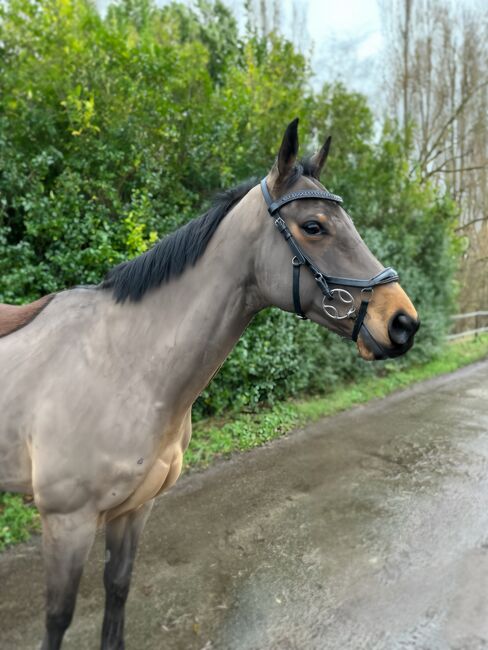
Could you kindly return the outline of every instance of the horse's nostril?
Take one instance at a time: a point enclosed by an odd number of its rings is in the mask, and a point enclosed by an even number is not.
[[[403,312],[400,312],[391,318],[388,328],[389,335],[392,342],[397,345],[404,345],[409,342],[418,330],[420,323],[417,319],[415,319]]]

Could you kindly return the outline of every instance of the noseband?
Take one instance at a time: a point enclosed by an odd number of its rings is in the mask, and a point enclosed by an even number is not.
[[[292,262],[293,274],[293,300],[295,312],[299,318],[303,319],[307,318],[303,312],[300,299],[300,271],[302,266],[306,267],[312,274],[323,295],[323,309],[327,316],[333,320],[354,319],[355,322],[351,338],[355,342],[363,325],[369,303],[372,297],[373,287],[398,281],[399,277],[395,270],[390,267],[386,268],[369,280],[335,277],[324,274],[318,268],[302,250],[282,218],[279,211],[284,205],[293,201],[305,199],[318,199],[330,201],[338,204],[342,203],[342,198],[325,190],[301,190],[285,194],[274,202],[267,187],[266,179],[261,180],[261,187],[270,215],[274,220],[274,224],[285,239],[290,247],[293,254]],[[357,314],[354,298],[350,292],[342,287],[361,288],[361,303]],[[339,285],[339,288],[330,289],[329,285]],[[329,303],[337,301],[336,305]]]

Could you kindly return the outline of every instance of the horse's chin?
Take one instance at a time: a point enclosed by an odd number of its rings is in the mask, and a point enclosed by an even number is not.
[[[374,353],[370,350],[360,336],[357,341],[357,346],[359,354],[361,358],[367,361],[374,361],[375,357]]]

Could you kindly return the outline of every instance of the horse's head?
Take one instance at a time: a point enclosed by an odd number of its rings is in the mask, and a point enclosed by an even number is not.
[[[319,179],[328,154],[330,137],[320,151],[308,161],[304,168],[297,164],[298,142],[297,130],[298,120],[294,120],[286,130],[276,163],[261,186],[262,198],[266,203],[270,214],[268,236],[261,238],[260,272],[258,273],[260,289],[268,302],[288,311],[294,311],[326,327],[342,336],[356,340],[361,357],[369,360],[400,356],[410,348],[419,325],[418,315],[412,303],[398,282],[398,277],[393,269],[384,269],[362,240],[349,216],[341,206],[341,198],[326,191]]]

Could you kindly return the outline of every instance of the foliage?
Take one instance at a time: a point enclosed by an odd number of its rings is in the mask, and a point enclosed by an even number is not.
[[[217,456],[225,455],[238,450],[246,450],[265,443],[292,430],[296,427],[339,412],[374,399],[381,398],[417,382],[445,374],[488,356],[488,334],[484,334],[473,339],[458,341],[443,347],[429,362],[421,364],[413,364],[402,372],[396,372],[394,367],[387,368],[383,377],[367,377],[351,382],[338,384],[327,396],[302,399],[298,401],[289,400],[270,407],[260,408],[254,413],[241,413],[223,422],[217,419],[209,419],[197,424],[185,460],[191,466],[204,466]]]
[[[423,323],[416,347],[406,360],[386,363],[397,368],[432,355],[446,326],[453,296],[452,274],[457,263],[452,230],[456,209],[450,201],[408,173],[408,154],[394,126],[386,124],[377,143],[373,116],[364,97],[335,83],[313,92],[308,60],[276,33],[263,40],[254,31],[240,36],[234,16],[222,1],[199,0],[193,9],[175,1],[159,9],[149,0],[120,0],[101,18],[89,0],[8,0],[0,9],[0,300],[18,303],[77,284],[98,283],[108,268],[129,257],[140,254],[156,240],[203,210],[215,190],[269,170],[285,125],[297,114],[301,119],[301,133],[307,147],[329,132],[335,137],[326,185],[341,194],[371,249],[387,265],[394,265],[401,273],[403,285],[418,306]],[[271,310],[259,315],[196,406],[198,417],[237,408],[256,409],[261,401],[272,403],[304,391],[324,393],[345,379],[385,371],[385,363],[374,366],[358,360],[356,350],[315,325],[297,323],[293,317]]]
[[[39,529],[40,524],[38,513],[32,503],[28,504],[19,496],[7,493],[0,493],[0,551],[11,545],[28,539],[31,533]]]

